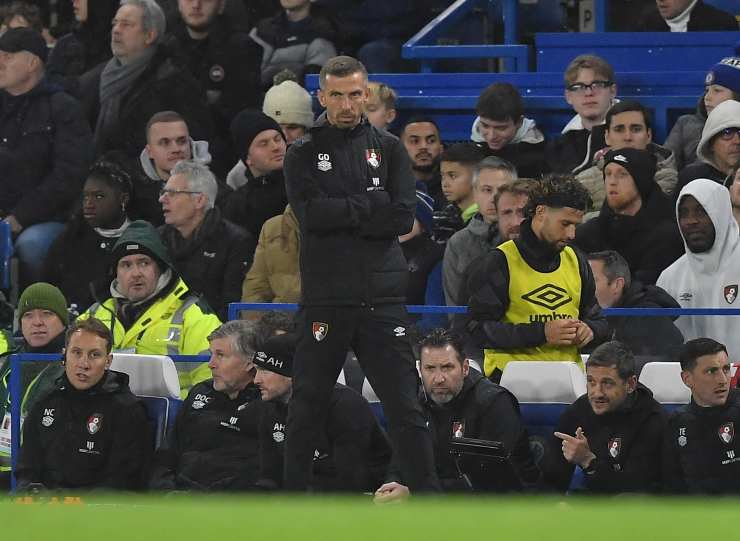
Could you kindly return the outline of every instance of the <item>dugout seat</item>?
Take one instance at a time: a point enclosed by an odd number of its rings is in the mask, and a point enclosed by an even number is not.
[[[514,394],[519,402],[523,422],[531,435],[549,437],[552,433],[564,409],[586,392],[585,375],[575,362],[527,361],[512,361],[507,364],[503,372],[500,384]]]
[[[679,407],[688,403],[691,395],[690,391],[683,383],[680,376],[681,370],[680,363],[676,362],[649,362],[644,365],[639,377],[639,382],[649,388],[653,393],[655,400],[662,404],[665,409],[670,412]]]
[[[176,413],[182,403],[179,399],[180,391],[179,379],[175,365],[170,357],[155,355],[143,355],[124,353],[114,353],[111,369],[125,373],[129,376],[129,384],[131,391],[141,399],[146,408],[154,433],[154,445],[157,449],[165,439],[167,430],[174,424]]]

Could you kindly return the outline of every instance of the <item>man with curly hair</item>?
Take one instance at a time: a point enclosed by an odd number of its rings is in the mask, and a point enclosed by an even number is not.
[[[602,341],[607,335],[608,325],[601,313],[595,294],[595,282],[586,257],[570,245],[575,237],[575,232],[591,202],[589,194],[572,175],[551,175],[536,184],[525,212],[527,217],[521,224],[519,238],[505,242],[472,264],[468,273],[469,308],[470,318],[467,327],[476,343],[485,349],[484,370],[489,379],[498,381],[507,363],[512,360],[573,361],[581,364],[579,349],[594,341]]]

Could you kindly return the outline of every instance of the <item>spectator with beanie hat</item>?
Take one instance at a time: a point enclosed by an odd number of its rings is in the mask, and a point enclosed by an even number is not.
[[[69,320],[66,298],[58,288],[46,282],[38,282],[29,286],[22,292],[18,304],[18,313],[23,341],[17,346],[6,333],[0,334],[3,351],[0,357],[0,419],[10,419],[10,397],[9,393],[10,373],[9,355],[15,353],[62,353],[64,346],[64,336]],[[23,410],[27,412],[37,400],[51,390],[55,381],[63,372],[63,368],[60,364],[34,363],[26,363],[21,374],[21,386],[24,398]],[[3,431],[0,446],[0,488],[7,487],[9,481],[10,461],[10,432]]]
[[[673,127],[665,142],[665,146],[673,151],[676,161],[676,167],[680,172],[685,166],[697,161],[697,148],[708,114],[718,105],[724,101],[731,99],[740,102],[740,51],[736,51],[736,56],[724,58],[710,69],[705,80],[705,90],[703,95],[700,99],[695,113],[679,117]],[[740,42],[736,48],[740,50]]]
[[[297,139],[301,137],[313,126],[314,118],[311,96],[306,90],[294,81],[286,80],[270,88],[265,95],[263,106],[263,112],[280,124],[288,145]]]
[[[376,489],[384,478],[391,455],[391,448],[388,440],[373,414],[366,400],[355,390],[337,383],[332,392],[324,429],[313,462],[313,480],[312,489],[316,491],[344,491],[365,492]],[[296,345],[296,336],[292,334],[283,334],[269,337],[254,354],[254,363],[257,369],[254,382],[259,387],[264,404],[261,411],[258,433],[260,442],[260,472],[258,484],[263,489],[278,489],[282,487],[284,453],[289,399],[292,391],[293,362]]]
[[[227,184],[235,191],[226,196],[223,205],[223,217],[244,228],[255,238],[259,236],[261,227],[266,220],[283,212],[287,202],[283,172],[283,162],[286,151],[286,139],[280,126],[277,122],[262,112],[253,110],[244,110],[235,117],[231,125],[232,138],[240,160],[227,176]]]
[[[162,355],[182,354],[191,355],[199,354],[208,350],[207,336],[222,323],[206,303],[200,300],[178,274],[155,228],[146,221],[133,221],[114,245],[110,258],[116,276],[110,285],[111,296],[104,301],[95,303],[80,318],[96,317],[111,329],[113,337],[113,349],[132,353]],[[210,371],[204,363],[191,371],[180,373],[180,382],[184,397],[191,386],[210,377]],[[189,194],[178,193],[178,198]]]
[[[605,156],[604,181],[606,188],[606,198],[598,216],[577,228],[575,244],[587,253],[608,250],[616,250],[626,259],[633,277],[647,284],[654,284],[659,274],[683,253],[683,246],[676,225],[673,205],[670,199],[660,188],[654,180],[656,161],[649,151],[626,148],[610,150]]]

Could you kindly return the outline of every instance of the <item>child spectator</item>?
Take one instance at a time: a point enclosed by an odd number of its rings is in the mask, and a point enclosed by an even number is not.
[[[397,115],[396,106],[397,94],[391,87],[379,82],[368,82],[369,97],[365,107],[365,111],[369,122],[375,127],[379,129],[388,129],[393,122]]]

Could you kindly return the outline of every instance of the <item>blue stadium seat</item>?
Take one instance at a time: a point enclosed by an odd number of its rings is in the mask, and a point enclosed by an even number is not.
[[[166,437],[167,430],[171,427],[175,420],[177,411],[182,403],[179,399],[180,387],[176,368],[174,362],[168,356],[131,354],[125,353],[114,353],[111,369],[128,374],[129,378],[129,386],[134,394],[141,398],[147,410],[154,429],[154,439],[155,449],[159,447]]]

